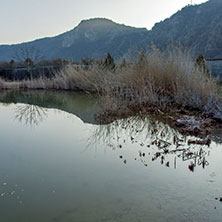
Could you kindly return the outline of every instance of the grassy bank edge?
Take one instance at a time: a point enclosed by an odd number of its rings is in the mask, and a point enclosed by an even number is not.
[[[0,79],[0,88],[4,90],[29,90],[33,89],[54,90],[64,90],[83,91],[89,93],[95,93],[99,95],[100,101],[101,112],[98,116],[102,123],[111,121],[117,118],[121,118],[143,113],[152,112],[159,110],[164,113],[177,109],[184,113],[188,112],[189,115],[200,115],[204,118],[209,118],[213,119],[217,122],[222,120],[222,105],[221,88],[215,79],[211,78],[203,67],[198,66],[188,52],[182,50],[177,48],[171,49],[164,52],[154,48],[151,52],[142,52],[138,58],[132,62],[128,63],[125,62],[115,67],[105,67],[98,64],[93,64],[88,67],[78,67],[71,65],[67,66],[52,79],[45,79],[43,78],[18,82],[7,82]]]

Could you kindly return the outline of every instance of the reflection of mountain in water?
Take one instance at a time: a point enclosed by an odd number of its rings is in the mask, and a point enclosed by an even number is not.
[[[1,92],[0,97],[0,102],[5,103],[19,103],[28,104],[29,109],[25,109],[20,106],[19,107],[23,114],[28,114],[32,115],[32,108],[34,107],[53,108],[61,110],[71,114],[73,114],[80,118],[83,122],[93,124],[97,124],[95,119],[96,107],[96,98],[89,95],[70,92],[46,91],[21,91],[23,92],[17,91],[8,91],[6,92]],[[35,108],[34,110],[38,111],[40,110]],[[18,115],[18,112],[15,114]]]

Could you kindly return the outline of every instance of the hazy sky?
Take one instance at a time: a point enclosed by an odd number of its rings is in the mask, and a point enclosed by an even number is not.
[[[111,19],[116,22],[137,27],[145,27],[149,30],[156,23],[168,17],[186,5],[191,3],[191,0],[0,0],[0,44],[8,44],[24,42],[48,36],[54,36],[74,28],[81,20],[96,17],[103,17]],[[194,5],[207,1],[205,0],[193,0]]]

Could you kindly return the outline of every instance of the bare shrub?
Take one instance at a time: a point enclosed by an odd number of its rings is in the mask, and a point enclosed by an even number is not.
[[[116,101],[122,100],[128,104],[142,107],[147,104],[150,105],[156,105],[160,106],[173,105],[188,106],[192,108],[197,108],[202,110],[206,104],[210,96],[214,95],[216,100],[218,88],[217,83],[213,79],[206,76],[201,70],[196,67],[195,63],[189,53],[178,48],[162,52],[157,49],[153,48],[153,50],[143,55],[142,59],[140,55],[139,62],[136,62],[130,66],[124,67],[124,69],[117,69],[115,73],[112,74],[113,79],[107,73],[103,73],[103,84],[97,87],[102,88],[103,94],[106,95],[105,99],[107,102],[107,98],[116,98]]]
[[[215,105],[215,110],[219,110],[220,104],[219,86],[215,80],[209,76],[204,74],[204,70],[198,68],[194,60],[188,52],[180,48],[172,47],[163,52],[153,47],[150,51],[135,55],[137,61],[128,62],[124,61],[124,65],[118,65],[113,69],[106,69],[98,63],[91,63],[87,66],[67,65],[51,79],[42,78],[34,80],[25,81],[8,84],[7,87],[12,88],[47,89],[80,90],[92,93],[98,93],[101,97],[103,110],[110,112],[115,111],[121,112],[128,111],[133,108],[141,109],[148,106],[157,106],[163,108],[170,105],[181,106],[198,109],[204,112],[209,105],[209,101],[213,100]],[[0,82],[1,89],[6,84]]]

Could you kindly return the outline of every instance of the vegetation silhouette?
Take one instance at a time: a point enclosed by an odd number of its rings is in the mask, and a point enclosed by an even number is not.
[[[133,146],[137,150],[137,154],[134,159],[128,160],[122,153],[119,157],[121,161],[125,164],[130,161],[137,161],[146,167],[153,162],[159,161],[160,164],[167,167],[172,167],[176,169],[179,161],[184,163],[188,170],[194,172],[195,168],[200,166],[204,169],[209,165],[208,158],[210,155],[210,145],[189,144],[189,136],[180,135],[179,131],[171,127],[168,123],[164,123],[164,120],[157,116],[153,115],[147,116],[139,116],[116,120],[109,124],[99,125],[95,130],[92,136],[88,139],[90,147],[95,146],[98,144],[104,144],[113,150],[119,150],[120,153],[128,147]],[[199,142],[199,137],[194,140]]]
[[[21,104],[16,106],[15,115],[15,119],[22,123],[23,123],[26,125],[32,126],[37,125],[35,126],[39,125],[39,123],[43,122],[47,117],[47,109],[40,107],[36,105],[25,104]]]

